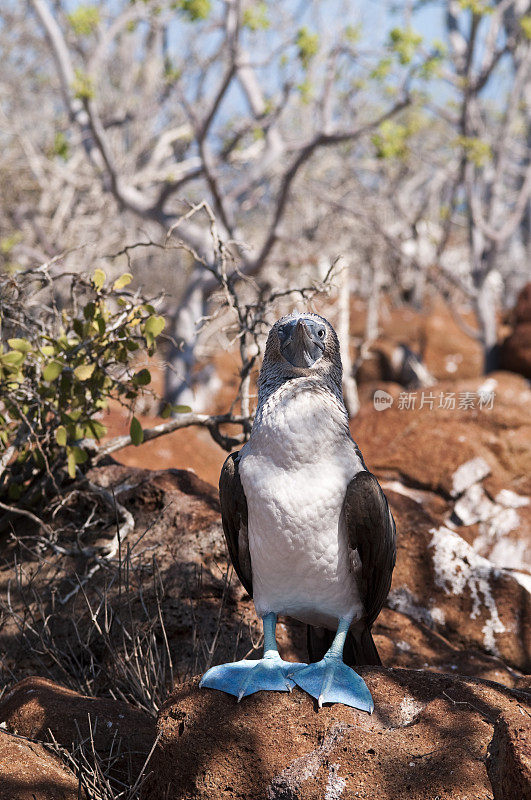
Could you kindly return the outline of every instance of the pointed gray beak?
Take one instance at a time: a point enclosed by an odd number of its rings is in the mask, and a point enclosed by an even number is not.
[[[324,344],[319,335],[319,331],[324,327],[312,321],[299,318],[288,323],[278,332],[281,343],[280,349],[286,360],[294,366],[300,368],[310,368],[324,352]]]

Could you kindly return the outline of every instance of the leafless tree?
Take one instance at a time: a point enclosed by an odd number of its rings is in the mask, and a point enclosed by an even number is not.
[[[300,235],[301,225],[290,219],[294,192],[300,173],[324,151],[358,141],[409,104],[406,73],[396,95],[384,104],[371,102],[369,92],[345,96],[345,88],[359,71],[360,47],[341,32],[319,38],[285,9],[269,13],[267,24],[275,35],[275,48],[256,29],[267,22],[258,20],[255,5],[229,0],[217,3],[205,21],[190,19],[199,13],[192,4],[159,3],[121,3],[111,9],[103,5],[89,14],[67,12],[67,4],[30,0],[34,22],[22,22],[16,5],[10,5],[11,22],[17,20],[25,46],[34,47],[46,64],[52,59],[56,75],[49,74],[48,94],[65,110],[55,145],[70,150],[67,160],[52,160],[23,127],[27,119],[10,118],[9,124],[42,191],[51,172],[59,195],[62,187],[66,192],[51,214],[53,224],[36,236],[47,250],[54,250],[54,238],[87,188],[110,212],[112,204],[138,223],[167,229],[179,220],[178,235],[207,263],[213,258],[208,231],[183,216],[182,198],[208,199],[224,234],[240,257],[242,274],[257,277],[278,255],[278,245],[294,226]],[[215,283],[197,262],[186,274],[181,301],[174,314],[174,346],[167,383],[168,399],[184,398],[190,386],[198,319],[208,313],[208,300]],[[102,224],[101,215],[93,214],[93,223]],[[252,244],[248,250],[240,247],[243,240]],[[171,43],[179,36],[179,49]]]
[[[494,354],[496,293],[501,281],[513,289],[523,280],[524,247],[529,247],[529,110],[529,41],[522,22],[526,13],[522,0],[500,0],[488,14],[483,1],[446,0],[448,50],[414,34],[415,12],[388,37],[365,37],[355,25],[355,12],[328,0],[301,10],[239,0],[117,3],[73,7],[64,1],[29,0],[30,16],[21,4],[8,0],[2,10],[4,67],[0,83],[4,153],[0,173],[4,189],[0,215],[10,234],[3,242],[4,259],[34,264],[79,243],[96,242],[100,253],[120,252],[126,243],[157,239],[169,229],[191,249],[181,257],[167,251],[144,251],[134,266],[145,283],[162,281],[179,302],[171,309],[173,324],[166,392],[169,400],[202,404],[193,386],[199,320],[210,314],[209,300],[217,282],[201,263],[214,264],[209,225],[186,213],[204,198],[215,213],[223,240],[238,259],[241,275],[286,288],[303,264],[314,276],[339,253],[344,254],[351,286],[372,302],[369,337],[376,335],[379,292],[421,303],[431,283],[451,301],[463,296],[474,306],[489,368]]]

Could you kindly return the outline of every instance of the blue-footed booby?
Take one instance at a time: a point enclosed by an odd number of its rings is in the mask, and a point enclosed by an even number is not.
[[[269,333],[258,383],[258,405],[250,438],[240,451],[227,457],[220,476],[220,499],[223,527],[232,563],[244,587],[253,598],[257,614],[263,619],[265,653],[260,661],[247,660],[211,667],[203,677],[200,686],[222,690],[241,698],[260,690],[291,691],[295,683],[322,703],[338,702],[371,712],[375,704],[364,681],[344,660],[353,665],[381,664],[370,630],[388,595],[396,554],[395,523],[377,479],[366,468],[361,453],[349,432],[347,412],[342,398],[342,371],[339,342],[331,323],[314,313],[294,313],[276,321]],[[309,664],[291,663],[280,658],[275,637],[277,614],[288,615],[308,625]]]

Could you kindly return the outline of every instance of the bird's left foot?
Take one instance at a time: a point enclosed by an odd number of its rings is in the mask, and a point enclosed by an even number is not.
[[[310,664],[304,668],[287,674],[290,679],[309,694],[318,700],[319,708],[325,703],[340,703],[372,713],[374,704],[371,694],[363,679],[352,669],[345,664],[340,657],[327,655],[319,662]]]

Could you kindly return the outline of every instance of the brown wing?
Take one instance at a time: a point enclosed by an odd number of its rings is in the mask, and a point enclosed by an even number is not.
[[[378,615],[388,595],[393,571],[396,559],[396,527],[385,496],[375,476],[367,471],[362,471],[353,478],[348,485],[343,507],[350,547],[357,550],[361,561],[360,595],[366,611],[366,626],[370,628]]]
[[[247,532],[248,520],[248,513],[246,497],[241,482],[238,469],[239,451],[230,455],[225,461],[220,474],[219,491],[223,528],[232,564],[241,582],[248,593],[252,598],[252,574]]]

